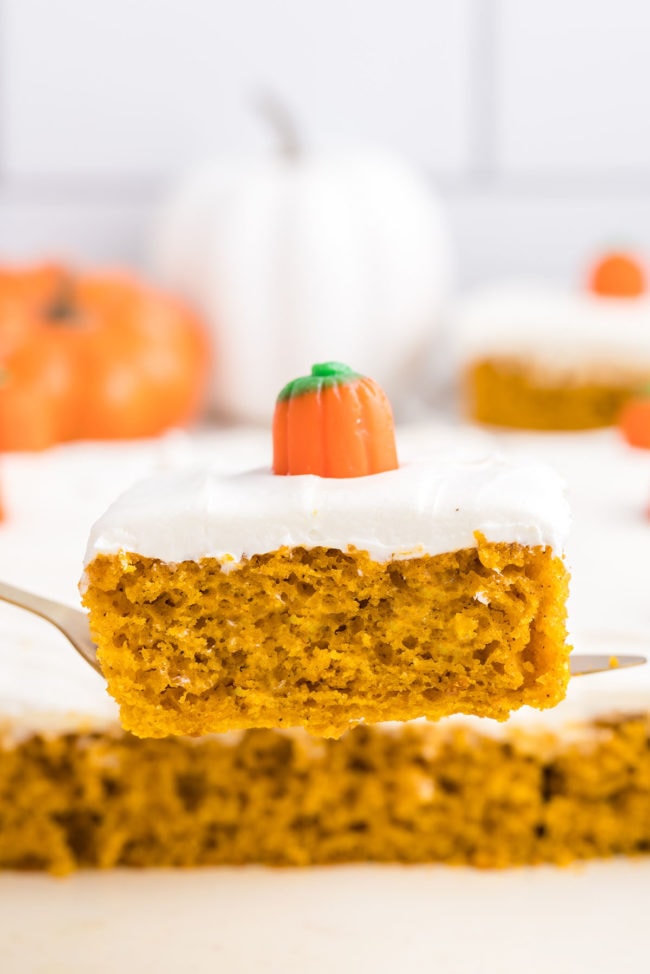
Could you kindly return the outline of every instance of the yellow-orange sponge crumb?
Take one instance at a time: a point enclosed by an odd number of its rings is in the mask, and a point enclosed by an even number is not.
[[[540,862],[566,863],[570,860],[650,852],[650,714],[589,721],[567,734],[516,733],[506,725],[496,736],[449,722],[408,724],[397,727],[357,727],[338,741],[318,741],[301,732],[249,731],[237,736],[139,741],[126,733],[36,735],[0,751],[0,868],[43,869],[62,874],[80,868],[179,866],[255,863],[298,866],[355,861],[445,862],[491,867]]]
[[[548,369],[542,364],[516,357],[500,356],[478,360],[469,366],[464,377],[464,397],[468,415],[479,422],[506,427],[536,430],[576,430],[597,428],[615,424],[623,406],[642,386],[650,381],[648,370],[610,366],[601,368],[598,375],[594,369]]]
[[[357,722],[402,721],[422,716],[433,719],[457,712],[505,719],[511,711],[525,704],[540,708],[553,706],[565,696],[568,674],[565,614],[568,576],[562,561],[548,548],[488,542],[477,536],[477,547],[446,554],[379,563],[360,550],[286,548],[253,557],[228,570],[214,557],[172,565],[133,553],[96,556],[88,566],[84,600],[109,690],[120,705],[122,726],[140,737],[207,734],[235,729],[301,727],[325,737],[337,737]]]

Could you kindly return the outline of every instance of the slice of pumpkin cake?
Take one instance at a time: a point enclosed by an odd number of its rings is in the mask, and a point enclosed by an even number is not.
[[[492,426],[534,430],[584,430],[615,425],[624,405],[650,382],[650,295],[629,297],[557,289],[528,283],[491,287],[462,299],[454,310],[449,326],[456,345],[463,411],[472,420]]]
[[[548,467],[459,448],[417,462],[398,465],[390,406],[377,384],[336,363],[326,363],[281,391],[275,414],[273,468],[226,476],[207,469],[164,472],[126,492],[94,526],[87,550],[83,588],[101,666],[120,709],[122,726],[139,736],[198,735],[235,729],[300,727],[334,738],[353,725],[464,713],[501,719],[524,704],[551,708],[565,696],[568,672],[565,613],[568,573],[561,558],[569,517],[561,481]]]

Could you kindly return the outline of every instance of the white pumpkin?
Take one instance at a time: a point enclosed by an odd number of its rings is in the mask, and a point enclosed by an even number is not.
[[[427,182],[399,161],[378,153],[327,155],[290,152],[268,160],[211,164],[187,177],[161,213],[154,242],[155,270],[163,282],[188,297],[209,322],[214,334],[215,364],[212,405],[228,416],[253,421],[268,421],[279,389],[290,379],[307,372],[315,361],[340,360],[380,381],[397,407],[410,390],[414,365],[426,354],[438,323],[448,284],[448,242],[440,208]]]

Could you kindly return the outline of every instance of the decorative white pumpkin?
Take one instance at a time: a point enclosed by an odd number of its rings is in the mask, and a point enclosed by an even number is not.
[[[314,361],[341,360],[381,383],[397,407],[411,392],[414,368],[430,350],[448,285],[448,242],[440,207],[427,182],[398,160],[378,153],[323,155],[298,152],[284,116],[278,118],[285,135],[284,153],[261,161],[211,164],[189,176],[162,210],[154,243],[155,270],[163,282],[188,297],[210,323],[214,333],[215,365],[212,405],[228,416],[253,421],[269,420],[277,393],[288,380],[308,371]]]

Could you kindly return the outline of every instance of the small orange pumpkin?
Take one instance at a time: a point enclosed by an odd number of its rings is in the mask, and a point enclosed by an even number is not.
[[[650,449],[650,388],[647,395],[638,396],[628,401],[622,410],[619,419],[619,427],[624,438],[630,445],[644,449]]]
[[[358,374],[342,363],[329,362],[312,366],[311,375],[293,380],[282,389],[277,400],[273,423],[273,471],[280,475],[312,474],[329,478],[358,477],[393,469],[398,466],[391,406],[384,392],[373,380]]]
[[[589,288],[594,294],[605,297],[633,298],[642,295],[647,289],[645,270],[640,262],[633,254],[622,252],[613,252],[606,255],[596,262],[590,273],[589,280]]]
[[[209,344],[202,323],[181,301],[123,274],[76,274],[60,265],[44,265],[22,270],[0,268],[0,450],[28,450],[44,448],[62,440],[152,437],[171,427],[192,420],[202,405],[209,359]]]

